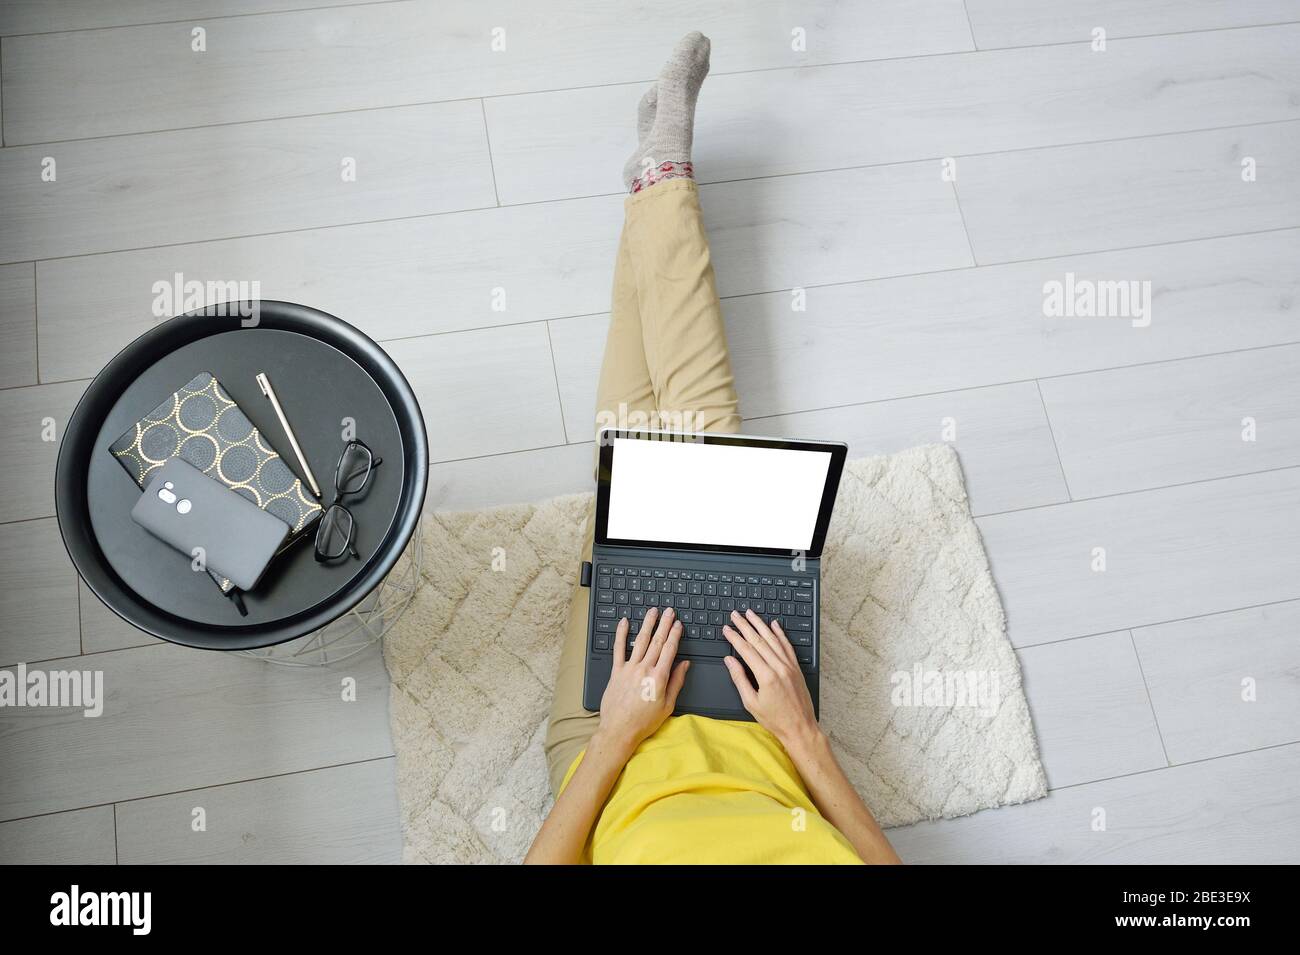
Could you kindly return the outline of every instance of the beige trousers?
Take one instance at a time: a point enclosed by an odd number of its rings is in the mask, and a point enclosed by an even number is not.
[[[626,199],[624,225],[615,269],[610,320],[597,394],[596,427],[659,428],[670,430],[740,432],[741,419],[708,243],[694,180],[678,179],[661,182]],[[599,714],[584,710],[582,700],[588,625],[588,589],[577,587],[569,608],[545,748],[552,791],[558,793],[564,774],[599,726]],[[590,512],[582,560],[591,560],[594,515]]]

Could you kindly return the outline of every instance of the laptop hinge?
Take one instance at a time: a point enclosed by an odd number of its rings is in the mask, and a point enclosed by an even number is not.
[[[591,587],[592,565],[590,561],[584,561],[581,563],[580,576],[580,585],[584,587]]]

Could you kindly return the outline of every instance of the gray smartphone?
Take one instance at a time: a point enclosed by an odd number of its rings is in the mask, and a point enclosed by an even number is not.
[[[239,589],[247,591],[254,588],[291,530],[289,525],[230,488],[178,458],[172,458],[156,471],[132,511],[132,519],[149,532],[191,558],[202,556],[205,567],[228,579]]]

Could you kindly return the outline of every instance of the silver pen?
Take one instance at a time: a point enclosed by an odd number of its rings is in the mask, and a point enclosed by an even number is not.
[[[319,486],[290,425],[284,413],[268,378],[265,373],[258,373],[256,379],[264,395],[270,399],[272,406],[296,456],[298,462],[307,480],[314,495],[319,499],[322,495]]]

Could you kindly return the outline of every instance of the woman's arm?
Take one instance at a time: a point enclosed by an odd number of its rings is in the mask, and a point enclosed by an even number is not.
[[[525,859],[525,864],[572,864],[581,862],[585,845],[612,788],[628,759],[644,739],[648,738],[673,711],[690,661],[673,664],[683,628],[670,607],[660,616],[656,607],[647,612],[629,657],[625,649],[629,625],[626,618],[620,619],[615,635],[613,664],[610,679],[601,701],[599,730],[594,734],[576,771],[548,815]]]
[[[769,627],[753,610],[744,615],[732,612],[732,624],[722,631],[753,674],[757,689],[735,656],[723,658],[747,710],[784,745],[822,815],[847,838],[864,862],[897,864],[901,861],[832,754],[829,741],[817,722],[807,687],[792,647],[776,621]]]

